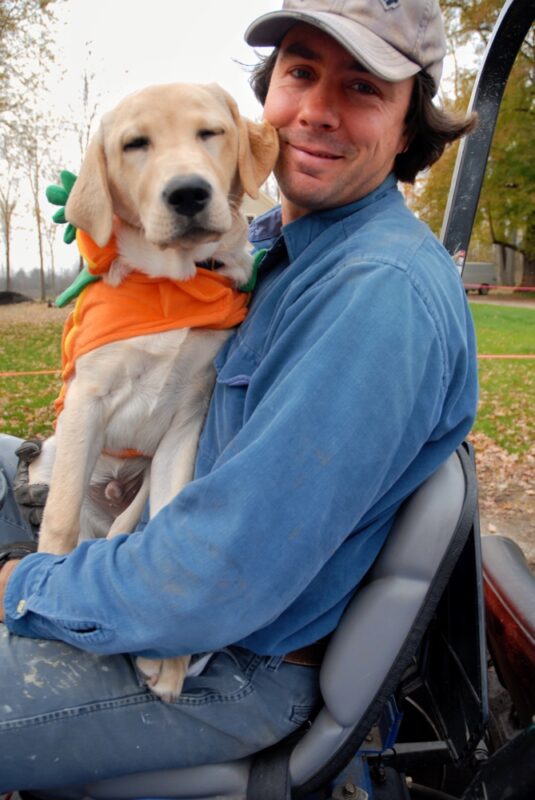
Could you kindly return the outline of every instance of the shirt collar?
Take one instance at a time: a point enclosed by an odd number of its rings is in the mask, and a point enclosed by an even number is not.
[[[333,224],[368,206],[396,187],[397,181],[394,175],[390,174],[377,188],[362,198],[349,204],[326,210],[307,214],[286,225],[282,225],[280,205],[254,220],[251,224],[249,232],[249,237],[252,244],[275,240],[282,232],[290,260],[293,261],[316,237]]]

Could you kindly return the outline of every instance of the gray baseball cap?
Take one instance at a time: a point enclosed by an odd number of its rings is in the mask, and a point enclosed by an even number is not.
[[[282,10],[265,14],[251,24],[245,34],[246,43],[253,46],[277,46],[292,26],[299,22],[311,24],[333,37],[363,65],[372,73],[383,79],[394,82],[409,78],[423,69],[432,77],[436,94],[441,79],[443,59],[446,52],[446,42],[443,21],[437,0],[284,0]]]

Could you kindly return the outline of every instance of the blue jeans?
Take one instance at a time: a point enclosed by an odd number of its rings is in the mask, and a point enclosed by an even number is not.
[[[129,655],[101,656],[85,653],[61,642],[30,639],[13,635],[0,623],[0,791],[72,789],[71,797],[82,796],[84,783],[135,772],[185,767],[238,759],[278,741],[304,724],[319,704],[318,669],[287,664],[281,657],[259,656],[243,648],[229,647],[213,656],[200,676],[187,678],[181,695],[174,703],[164,703],[146,689]],[[0,435],[0,541],[5,542],[31,537],[31,530],[21,516],[10,490],[16,460],[14,452],[20,440]]]

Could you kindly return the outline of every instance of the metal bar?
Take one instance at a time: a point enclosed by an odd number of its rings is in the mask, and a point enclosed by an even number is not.
[[[516,57],[533,21],[535,13],[535,0],[507,0],[497,21],[483,58],[483,62],[475,82],[468,111],[477,111],[479,122],[474,132],[464,139],[460,145],[445,212],[440,238],[451,255],[455,255],[458,266],[463,266],[470,239],[500,105],[507,80]]]

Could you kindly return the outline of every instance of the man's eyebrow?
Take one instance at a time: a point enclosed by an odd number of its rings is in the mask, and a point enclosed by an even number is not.
[[[320,61],[322,57],[318,51],[312,49],[305,43],[297,41],[290,44],[280,50],[280,54],[281,58],[292,56],[297,56],[310,61]],[[369,71],[366,67],[356,60],[354,58],[349,65],[349,67],[352,71],[368,73]]]
[[[281,49],[281,55],[282,57],[294,55],[313,61],[320,61],[320,54],[305,44],[300,42],[295,42]]]

